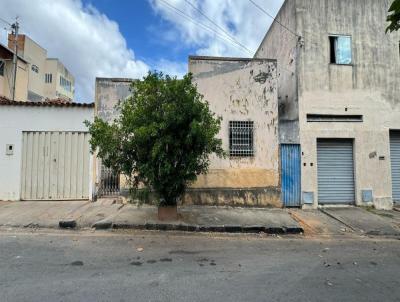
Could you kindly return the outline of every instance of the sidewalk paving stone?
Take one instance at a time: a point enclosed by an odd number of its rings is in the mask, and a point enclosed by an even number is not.
[[[290,209],[289,211],[292,216],[303,228],[306,235],[343,235],[355,232],[350,228],[345,226],[344,224],[329,216],[317,209],[308,210],[296,209]]]
[[[361,233],[367,235],[381,235],[396,236],[400,235],[400,229],[396,228],[392,221],[383,216],[359,207],[347,207],[345,208],[324,208],[320,210],[325,213],[338,221],[339,221],[356,232]],[[389,212],[394,212],[392,211],[386,211]]]

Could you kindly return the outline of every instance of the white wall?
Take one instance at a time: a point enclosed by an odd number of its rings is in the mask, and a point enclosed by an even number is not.
[[[85,107],[44,107],[18,106],[0,105],[0,200],[20,200],[22,149],[22,131],[87,131],[87,127],[82,123],[86,120],[93,121],[94,109]],[[89,196],[92,197],[92,166],[89,166]],[[6,144],[14,144],[14,155],[6,155]]]

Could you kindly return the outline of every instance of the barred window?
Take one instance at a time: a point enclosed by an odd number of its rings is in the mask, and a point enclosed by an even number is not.
[[[254,155],[253,141],[253,137],[254,121],[229,121],[229,146],[230,156],[249,157]]]
[[[45,77],[45,83],[52,83],[52,74],[47,74],[46,72]]]

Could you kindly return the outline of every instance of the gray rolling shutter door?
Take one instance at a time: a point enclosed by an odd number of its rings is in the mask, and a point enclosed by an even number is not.
[[[318,202],[321,204],[345,204],[354,203],[355,197],[354,174],[353,151],[353,144],[352,140],[340,139],[319,139],[317,143],[318,184]]]
[[[400,131],[396,131],[398,132],[391,132],[390,135],[390,150],[392,177],[392,187],[393,201],[396,203],[400,203]]]

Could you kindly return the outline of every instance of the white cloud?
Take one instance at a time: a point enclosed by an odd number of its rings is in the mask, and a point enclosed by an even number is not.
[[[272,19],[257,9],[250,1],[244,0],[149,0],[155,12],[170,23],[175,31],[180,34],[180,39],[185,45],[196,49],[196,54],[201,55],[224,56],[244,56],[251,57],[257,49],[268,28],[272,22]],[[188,21],[185,17],[180,16],[169,6],[164,2],[166,2],[205,25],[211,27],[225,36],[225,40],[220,38],[214,33]],[[223,32],[187,3],[189,1],[207,16],[252,52],[250,53],[243,49],[239,46],[226,41],[227,37]],[[254,1],[274,16],[276,15],[284,0],[270,0],[266,1],[256,0]]]
[[[134,51],[128,47],[125,39],[122,35],[116,22],[111,20],[92,6],[84,6],[80,0],[0,0],[1,11],[0,16],[11,21],[17,14],[20,18],[21,32],[26,34],[48,50],[48,57],[58,57],[75,76],[76,80],[76,97],[78,101],[90,102],[94,100],[94,87],[95,77],[121,77],[140,78],[151,69],[156,69],[163,72],[180,77],[187,72],[187,62],[173,62],[168,58],[139,60],[135,58]],[[210,18],[248,48],[255,52],[272,21],[272,20],[252,5],[248,0],[188,0],[201,10]],[[172,48],[193,48],[198,55],[229,56],[253,56],[239,47],[219,38],[215,34],[196,25],[181,17],[164,5],[161,0],[148,0],[155,12],[171,25],[166,28],[161,28],[160,38]],[[188,14],[198,21],[219,31],[217,28],[191,7],[183,0],[166,0],[167,2]],[[275,15],[284,0],[270,0],[266,1],[254,0],[271,13]],[[6,44],[6,37],[1,30],[0,40]]]
[[[181,78],[187,73],[188,65],[187,67],[187,62],[178,62],[172,61],[165,59],[161,59],[161,60],[155,63],[154,65],[154,69],[158,71],[160,71],[171,76],[178,76],[176,77]]]
[[[76,80],[76,97],[78,101],[91,102],[94,97],[94,87],[95,77],[128,77],[135,78],[142,77],[150,68],[145,62],[136,59],[133,50],[129,49],[124,38],[120,32],[117,23],[109,19],[91,6],[83,6],[80,0],[0,0],[1,16],[10,20],[18,14],[21,25],[21,32],[26,34],[48,50],[48,57],[58,57],[75,76]],[[2,34],[2,43],[6,38]]]

